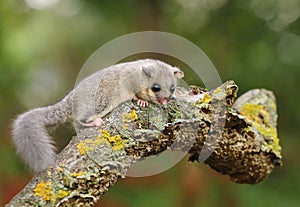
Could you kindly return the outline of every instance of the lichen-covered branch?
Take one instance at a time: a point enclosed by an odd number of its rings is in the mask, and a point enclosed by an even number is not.
[[[35,175],[25,188],[17,195],[6,206],[93,206],[108,189],[120,179],[125,177],[129,168],[144,157],[158,154],[167,150],[180,151],[188,153],[190,161],[203,161],[217,171],[230,177],[234,182],[252,184],[261,182],[270,174],[275,167],[281,165],[281,158],[279,141],[276,130],[277,119],[275,98],[272,92],[263,89],[250,91],[234,102],[238,88],[233,81],[229,81],[214,90],[207,92],[197,87],[191,87],[190,90],[178,89],[176,95],[176,100],[172,100],[168,105],[164,106],[151,105],[147,108],[141,109],[132,102],[127,102],[114,109],[104,120],[106,125],[102,128],[88,128],[81,130],[58,156],[54,165],[44,172]]]

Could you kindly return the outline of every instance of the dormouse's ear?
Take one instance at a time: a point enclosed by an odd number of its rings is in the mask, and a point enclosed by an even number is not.
[[[154,75],[155,69],[153,65],[151,64],[146,65],[148,64],[144,65],[143,64],[142,69],[143,73],[149,78],[150,78]]]
[[[175,67],[174,66],[174,71],[173,69],[175,77],[178,79],[180,79],[184,77],[184,72],[179,69]]]

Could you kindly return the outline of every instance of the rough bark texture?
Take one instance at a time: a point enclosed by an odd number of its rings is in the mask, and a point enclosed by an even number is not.
[[[75,136],[64,150],[58,155],[55,165],[51,166],[44,172],[35,175],[25,188],[5,206],[93,206],[109,188],[126,175],[127,170],[136,162],[143,158],[160,153],[166,150],[180,151],[188,153],[190,161],[204,162],[219,172],[229,176],[234,182],[254,184],[263,181],[272,171],[275,167],[281,165],[281,158],[279,141],[276,130],[277,119],[275,98],[272,92],[262,89],[251,90],[234,102],[238,88],[233,81],[229,81],[214,90],[207,92],[197,87],[190,87],[189,91],[182,89],[177,89],[176,100],[171,101],[168,105],[164,106],[151,105],[147,108],[141,109],[132,102],[127,102],[119,106],[105,118],[105,128],[88,128],[81,131]]]

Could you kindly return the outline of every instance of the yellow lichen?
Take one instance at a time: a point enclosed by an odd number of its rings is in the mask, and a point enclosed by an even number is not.
[[[241,109],[240,113],[244,116],[253,121],[260,124],[265,124],[263,125],[269,126],[270,118],[270,112],[266,110],[266,109],[263,105],[259,104],[247,103]]]
[[[88,146],[85,144],[87,143],[81,142],[77,145],[77,147],[79,151],[79,153],[83,155],[87,153],[88,149]]]
[[[125,141],[122,139],[120,135],[116,135],[109,138],[111,139],[107,140],[111,143],[113,143],[113,149],[116,150],[121,150],[125,145]]]
[[[127,113],[123,113],[122,116],[122,121],[125,122],[130,122],[134,121],[138,119],[138,114],[137,116],[136,110],[132,110],[131,112]]]
[[[251,129],[251,127],[249,126],[243,129],[245,133],[248,133]]]
[[[71,176],[74,177],[82,176],[83,174],[83,172],[81,171],[77,173],[71,173]]]
[[[120,150],[125,146],[126,142],[122,139],[120,135],[116,135],[112,136],[110,134],[107,130],[102,130],[102,138],[105,139],[106,143],[107,144],[109,145],[113,145],[113,149],[116,150]]]
[[[276,110],[276,104],[273,100],[270,105],[270,107],[274,110]]]
[[[55,193],[54,186],[52,182],[50,181],[46,182],[42,181],[41,182],[37,184],[36,188],[34,190],[34,196],[38,196],[42,198],[45,202],[46,201],[53,203],[56,202],[57,198],[61,199],[69,195],[70,193],[70,192],[65,190],[61,190],[61,189],[56,192],[58,193]]]
[[[155,122],[159,123],[162,122],[162,121],[160,117],[156,117],[155,120]]]
[[[122,139],[120,135],[117,135],[111,136],[109,132],[108,131],[103,129],[100,132],[96,138],[97,139],[87,139],[80,142],[77,146],[79,153],[83,155],[87,153],[87,152],[95,149],[95,146],[100,144],[105,143],[108,145],[112,145],[114,150],[120,150],[125,146],[126,142]]]
[[[259,104],[247,103],[243,105],[240,111],[241,114],[251,120],[256,122],[260,122],[260,118],[259,115],[262,111],[264,108],[264,106]]]
[[[279,154],[281,150],[281,148],[279,144],[279,139],[278,137],[276,128],[272,127],[265,126],[261,124],[258,123],[254,123],[254,126],[258,131],[266,140],[266,144],[265,144],[268,148],[272,150],[276,153]]]
[[[202,103],[209,103],[211,100],[211,96],[207,93],[205,93],[203,97],[200,101]]]
[[[103,137],[105,138],[110,137],[110,135],[109,131],[105,130],[107,129],[102,129],[101,132]]]
[[[95,140],[90,139],[86,139],[82,141],[78,144],[77,143],[77,147],[78,149],[80,154],[84,155],[85,154],[89,151],[94,150],[95,145],[95,143],[96,145]]]
[[[69,185],[70,181],[69,177],[67,175],[63,174],[63,180],[65,181],[66,185]]]
[[[268,148],[269,149],[273,150],[279,157],[281,148],[279,144],[279,139],[278,137],[276,128],[270,125],[270,114],[269,112],[262,104],[247,103],[242,106],[242,107],[240,111],[241,114],[250,120],[255,128],[264,138],[266,142],[265,144]],[[276,104],[275,106],[270,106],[276,108]]]
[[[56,194],[57,198],[63,198],[69,195],[71,193],[68,191],[62,190],[58,190],[57,195]]]
[[[63,170],[60,166],[59,168],[58,166],[57,171],[61,173]]]
[[[213,92],[213,95],[215,95],[221,92],[223,92],[222,88],[221,87],[217,87]]]
[[[37,184],[36,188],[34,190],[34,196],[39,196],[45,201],[55,202],[56,200],[56,199],[53,192],[53,183],[50,181],[46,182],[42,181],[41,182]]]
[[[102,131],[101,129],[102,137],[107,139],[108,138],[110,137],[110,133],[106,130],[103,129]],[[100,135],[100,137],[101,137],[101,136]]]

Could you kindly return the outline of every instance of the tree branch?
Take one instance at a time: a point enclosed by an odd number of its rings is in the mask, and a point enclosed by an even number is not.
[[[25,188],[5,206],[81,206],[93,206],[108,189],[120,179],[124,178],[129,168],[137,162],[145,157],[158,154],[167,150],[186,152],[189,156],[190,161],[204,162],[219,172],[229,176],[234,182],[254,184],[263,181],[272,171],[275,167],[281,165],[281,158],[279,141],[276,130],[277,116],[275,98],[272,92],[262,89],[251,90],[242,96],[234,103],[237,91],[237,87],[233,81],[229,81],[214,90],[207,92],[197,87],[191,87],[189,91],[179,88],[176,94],[176,100],[172,100],[167,106],[159,106],[151,104],[147,109],[141,109],[132,102],[127,102],[122,104],[105,117],[105,125],[103,129],[95,128],[87,128],[80,131],[57,157],[56,163],[44,172],[35,175]]]

